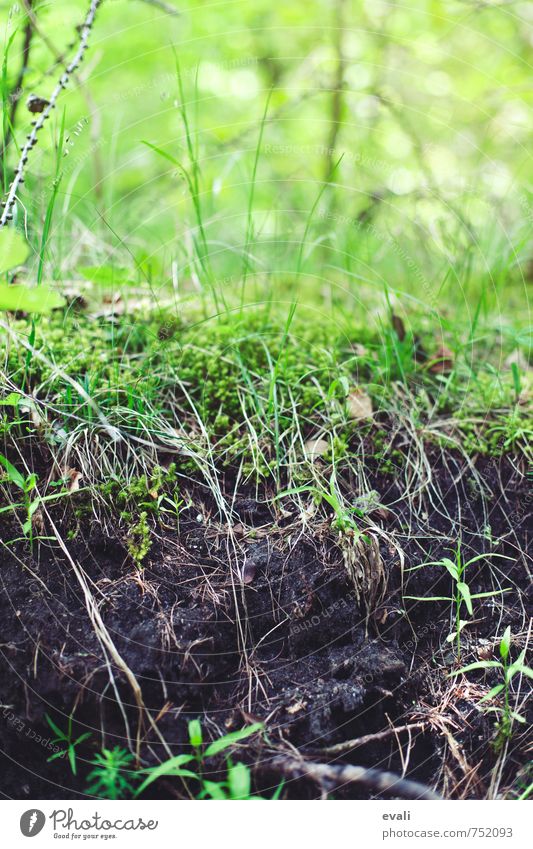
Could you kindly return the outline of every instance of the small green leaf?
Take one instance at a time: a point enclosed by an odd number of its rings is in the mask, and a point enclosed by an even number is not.
[[[489,701],[499,694],[504,688],[504,684],[499,684],[494,687],[484,696],[480,699],[479,704],[481,704],[486,701]]]
[[[459,581],[459,575],[457,567],[449,558],[443,558],[441,562],[443,566],[444,566],[455,581]]]
[[[5,227],[0,230],[0,274],[22,264],[26,259],[29,253],[29,247],[21,233],[14,229]]]
[[[64,733],[51,719],[47,713],[45,715],[46,720],[51,728],[56,734],[59,740],[65,740],[67,739]]]
[[[0,454],[0,463],[6,471],[9,481],[14,484],[19,488],[23,490],[25,485],[25,480],[23,476],[9,460],[2,454]]]
[[[193,748],[199,748],[202,744],[203,740],[203,736],[201,724],[200,719],[191,720],[188,724],[188,729],[189,739],[190,743]]]
[[[429,601],[453,601],[453,599],[449,597],[437,596],[420,597],[408,596],[407,595],[403,597],[406,599],[424,602]]]
[[[203,780],[203,788],[198,798],[202,799],[207,796],[214,800],[220,801],[228,799],[222,783],[213,782],[208,780]]]
[[[278,800],[284,787],[285,783],[285,779],[282,779],[271,798],[271,800]]]
[[[78,745],[85,740],[91,737],[91,732],[85,732],[77,738],[73,745],[76,746]]]
[[[4,398],[0,400],[0,406],[9,406],[16,407],[24,400],[24,396],[18,393],[11,392]]]
[[[235,800],[241,800],[249,798],[251,787],[251,777],[249,768],[243,762],[238,763],[228,768],[228,782],[231,798]]]
[[[213,756],[257,732],[263,729],[263,723],[255,723],[251,725],[234,732],[232,732],[216,740],[207,747],[205,751],[205,756],[208,757]]]
[[[533,678],[533,670],[526,666],[525,667],[519,659],[512,664],[508,667],[506,677],[509,682],[515,674],[520,673],[525,676],[529,678]]]
[[[468,665],[454,672],[450,673],[449,677],[454,677],[460,674],[475,670],[482,670],[492,668],[501,668],[501,663],[497,661],[480,661]]]
[[[68,746],[68,757],[72,772],[75,776],[77,774],[76,763],[76,757],[75,750],[73,746]]]
[[[510,647],[511,643],[511,629],[509,625],[505,630],[505,631],[500,642],[499,651],[500,649],[500,655],[504,661],[506,660],[509,654]]]
[[[457,588],[463,599],[467,608],[469,614],[473,616],[473,610],[471,597],[470,590],[467,584],[459,581],[457,584]]]
[[[146,788],[159,778],[166,775],[197,778],[197,774],[191,771],[182,769],[183,765],[191,762],[195,758],[191,755],[182,754],[167,760],[156,767],[142,770],[143,773],[148,773],[147,777],[135,792],[135,796],[139,796]]]
[[[29,288],[24,286],[16,285],[0,284],[0,310],[7,311],[21,311],[42,314],[46,314],[55,309],[62,307],[65,302],[64,298],[57,292],[51,288],[43,285],[37,287]]]
[[[519,722],[524,724],[526,723],[526,719],[515,711],[511,711],[510,714],[513,718]]]
[[[451,643],[457,639],[457,632],[461,633],[465,626],[471,623],[467,620],[459,620],[459,622],[456,631],[452,632],[446,637],[446,641]]]
[[[499,596],[505,593],[512,591],[512,588],[504,588],[497,591],[490,591],[478,593],[471,594],[471,599],[486,598]]]

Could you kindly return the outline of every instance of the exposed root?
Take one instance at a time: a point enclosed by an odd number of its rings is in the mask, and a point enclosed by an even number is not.
[[[366,621],[367,627],[369,618],[383,599],[387,588],[387,578],[377,539],[373,536],[367,535],[368,543],[361,537],[354,537],[352,531],[341,535],[339,542],[348,574],[353,584],[357,603],[363,606],[366,612]]]
[[[359,784],[376,793],[385,793],[408,799],[441,800],[440,796],[428,787],[418,782],[402,778],[396,774],[375,769],[352,765],[339,765],[323,764],[288,755],[282,755],[274,758],[268,765],[290,779],[309,778],[318,784],[323,790],[331,790],[347,784]]]

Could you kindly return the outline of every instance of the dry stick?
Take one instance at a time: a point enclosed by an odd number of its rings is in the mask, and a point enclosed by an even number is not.
[[[25,0],[25,6],[27,14],[27,20],[24,32],[24,38],[22,50],[22,62],[16,82],[10,94],[12,100],[8,126],[7,126],[0,156],[3,163],[11,140],[19,102],[22,96],[22,87],[25,75],[28,69],[32,38],[34,31],[33,22],[30,13],[33,0]]]
[[[71,76],[81,62],[88,45],[88,41],[97,11],[103,0],[91,0],[88,13],[80,29],[80,41],[78,49],[73,59],[67,66],[51,95],[48,103],[39,117],[34,123],[32,131],[28,134],[27,139],[22,149],[19,161],[9,191],[0,220],[0,227],[4,226],[13,216],[12,210],[15,203],[18,189],[24,180],[24,170],[31,150],[37,142],[37,134],[43,127],[56,105],[61,92],[65,89]]]
[[[439,795],[426,786],[418,782],[402,778],[396,774],[375,769],[351,765],[331,765],[308,761],[288,755],[281,755],[273,758],[267,765],[291,779],[310,778],[322,786],[326,785],[337,786],[345,784],[361,784],[375,792],[385,792],[407,799],[442,800]]]
[[[392,727],[376,733],[369,734],[353,739],[341,742],[341,743],[315,750],[321,754],[326,755],[338,755],[350,751],[355,748],[365,745],[371,742],[376,742],[385,739],[393,734],[406,732],[414,730],[422,730],[429,724],[425,722],[418,722],[396,727]]]

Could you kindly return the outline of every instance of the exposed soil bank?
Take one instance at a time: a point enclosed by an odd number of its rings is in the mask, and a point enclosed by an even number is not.
[[[138,713],[129,683],[96,633],[73,563],[81,566],[97,610],[119,654],[141,685],[144,701],[162,737],[174,753],[186,748],[186,719],[202,715],[207,736],[215,736],[254,718],[266,721],[269,742],[256,741],[238,755],[252,764],[259,790],[280,782],[270,760],[290,745],[315,761],[352,763],[392,771],[434,786],[446,797],[485,798],[498,755],[493,746],[494,720],[477,709],[480,696],[495,682],[491,673],[460,679],[446,678],[453,667],[449,602],[405,602],[402,595],[449,595],[450,581],[445,571],[431,567],[408,573],[409,567],[447,555],[456,543],[460,525],[465,556],[492,550],[513,560],[480,560],[467,576],[472,593],[510,589],[508,593],[476,603],[473,621],[463,632],[463,662],[493,656],[496,638],[510,625],[520,647],[526,637],[531,497],[524,464],[512,458],[477,461],[475,476],[462,460],[435,451],[431,486],[410,501],[397,502],[400,491],[394,476],[368,472],[384,506],[370,515],[384,573],[376,590],[361,555],[347,569],[346,550],[329,523],[312,516],[304,527],[296,513],[274,518],[264,504],[244,492],[236,502],[233,532],[215,520],[216,511],[199,489],[177,532],[160,532],[141,573],[135,569],[120,539],[113,539],[94,522],[66,544],[72,562],[55,540],[36,545],[32,559],[25,541],[3,550],[0,572],[3,664],[0,673],[0,747],[3,751],[0,790],[10,798],[73,798],[83,793],[87,764],[97,747],[135,744]],[[66,759],[46,763],[52,751],[46,712],[64,729],[73,710],[77,733],[89,730],[93,736],[80,751],[78,777],[72,776]],[[499,789],[519,788],[524,776],[525,736],[518,727],[506,753]],[[145,720],[142,730],[142,755],[147,763],[165,757],[161,740]],[[333,789],[304,778],[286,784],[290,798],[313,798]],[[154,796],[179,796],[183,789],[175,780],[157,785]],[[370,791],[352,786],[334,792],[335,796],[368,797]],[[370,739],[343,751],[341,743],[368,735]],[[66,533],[70,518],[62,512],[53,518]],[[364,591],[357,600],[357,574]],[[484,500],[479,493],[479,480],[487,492]],[[6,521],[1,533],[11,539]]]

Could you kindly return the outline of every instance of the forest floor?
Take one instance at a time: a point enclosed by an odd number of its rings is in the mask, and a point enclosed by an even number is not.
[[[117,749],[127,755],[120,768],[131,789],[141,772],[191,749],[190,720],[201,719],[205,741],[214,741],[256,722],[261,731],[205,764],[202,781],[222,782],[235,757],[247,766],[256,794],[286,798],[364,798],[439,795],[446,798],[517,798],[529,792],[532,780],[525,717],[531,674],[527,664],[531,547],[531,374],[519,333],[497,332],[487,323],[467,333],[455,323],[437,332],[429,317],[386,315],[378,333],[350,318],[313,320],[295,305],[278,314],[270,305],[207,317],[113,305],[98,309],[76,296],[68,308],[34,322],[34,343],[24,345],[31,319],[13,315],[3,324],[7,381],[0,403],[3,452],[0,589],[2,601],[1,792],[15,798],[75,798],[92,793],[87,779],[98,753]],[[197,782],[168,771],[145,791],[164,798],[197,796]]]

